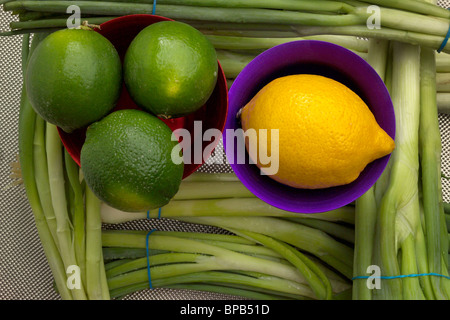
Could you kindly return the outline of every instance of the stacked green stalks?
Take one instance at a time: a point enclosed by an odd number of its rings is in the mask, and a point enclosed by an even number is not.
[[[350,299],[351,283],[341,275],[309,254],[303,253],[292,245],[264,234],[236,229],[230,229],[236,235],[165,231],[154,231],[148,238],[149,256],[147,258],[146,231],[103,231],[103,253],[106,259],[106,273],[112,298],[116,298],[150,287],[149,276],[152,288],[164,287],[168,288],[191,289],[209,291],[256,299]],[[297,223],[281,221],[283,223],[296,228]],[[351,249],[347,254],[351,263]],[[298,232],[305,226],[299,224]],[[269,220],[260,222],[274,222]],[[214,220],[206,223],[214,223]]]
[[[264,31],[279,32],[284,36],[331,34],[352,35],[375,38],[385,38],[427,46],[438,49],[447,33],[450,15],[446,10],[435,5],[414,0],[408,2],[395,0],[349,1],[303,0],[253,0],[249,1],[235,0],[226,1],[222,0],[160,0],[156,7],[156,14],[191,23],[203,29],[240,32],[252,31],[259,32]],[[19,21],[11,24],[11,29],[17,33],[46,28],[60,28],[66,26],[66,10],[69,5],[78,5],[83,15],[94,23],[102,22],[115,16],[143,13],[153,13],[153,0],[113,1],[71,1],[3,0],[5,10],[11,11],[19,16]],[[450,50],[450,46],[446,46],[445,51]],[[376,19],[381,15],[383,19]]]
[[[239,182],[234,174],[209,174],[195,173],[182,182],[179,192],[170,203],[159,210],[137,213],[126,213],[103,204],[101,208],[102,221],[107,228],[103,232],[102,239],[108,282],[112,297],[120,297],[138,290],[149,288],[148,263],[151,271],[150,279],[153,287],[165,287],[204,290],[231,294],[249,298],[268,299],[350,299],[354,235],[354,206],[348,206],[334,211],[313,215],[291,213],[272,207],[254,196]],[[173,219],[179,222],[218,227],[222,234],[153,231],[148,237],[149,261],[147,257],[146,231],[121,231],[121,224],[137,220],[158,218]]]
[[[450,55],[445,53],[440,54],[436,55],[436,81],[437,99],[437,103],[440,113],[450,114]]]
[[[369,266],[379,266],[382,277],[393,277],[392,279],[382,280],[380,290],[370,290],[365,279],[355,279],[353,290],[353,299],[424,300],[448,300],[450,296],[450,282],[448,278],[448,233],[443,206],[441,186],[441,146],[438,116],[436,81],[436,54],[433,49],[396,42],[385,42],[380,45],[370,46],[368,60],[384,79],[391,94],[397,121],[396,146],[387,169],[375,186],[356,202],[356,238],[354,276],[358,277],[367,275]],[[422,275],[424,276],[398,277],[402,275]]]

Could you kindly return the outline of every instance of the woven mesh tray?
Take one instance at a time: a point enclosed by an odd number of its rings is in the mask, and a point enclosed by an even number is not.
[[[21,42],[21,36],[0,37],[0,178],[0,299],[5,300],[48,300],[59,299],[58,294],[54,291],[52,276],[42,249],[34,223],[34,219],[25,194],[23,187],[13,185],[13,181],[10,177],[11,163],[17,160],[18,148],[18,125],[19,99],[22,82],[20,54]],[[186,300],[238,299],[232,296],[188,290],[179,290],[158,288],[151,290],[145,290],[129,295],[127,299]],[[113,228],[147,230],[154,228],[161,230],[192,231],[204,232],[225,233],[221,229],[177,222],[163,218],[146,221],[138,221],[115,226],[105,226],[105,228]],[[439,116],[443,148],[442,159],[444,175],[450,176],[450,117],[446,115]],[[221,165],[211,164],[207,162],[198,171],[211,173],[224,172],[233,172],[228,164]],[[0,10],[0,31],[8,30],[8,23],[13,20],[10,14]],[[444,198],[446,202],[450,202],[450,182],[442,179]],[[450,1],[438,1],[441,6],[449,8]],[[223,147],[221,143],[217,148],[223,152]]]

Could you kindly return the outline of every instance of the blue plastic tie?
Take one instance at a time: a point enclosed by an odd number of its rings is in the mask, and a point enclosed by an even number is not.
[[[409,278],[416,277],[431,276],[442,277],[447,279],[450,280],[450,277],[448,276],[435,273],[422,273],[420,274],[398,275],[399,276],[382,276],[378,277],[368,276],[357,276],[352,278],[352,280],[361,279],[367,279],[371,278],[376,279],[382,279],[386,280],[402,278]]]
[[[147,263],[147,270],[148,276],[149,288],[152,289],[153,289],[151,278],[150,266],[149,259],[149,248],[148,244],[149,240],[149,236],[157,229],[152,229],[154,230],[149,231],[146,236],[146,245]]]
[[[156,11],[156,6],[157,0],[153,0],[153,4],[152,13],[154,16]]]
[[[439,53],[444,49],[448,42],[450,38],[450,25],[446,36],[443,42],[440,47],[437,51]],[[449,9],[450,11],[450,8]]]
[[[162,208],[159,208],[158,211],[158,219],[161,219],[161,212]],[[150,216],[150,210],[148,210],[147,213],[147,218],[148,220],[151,219]]]

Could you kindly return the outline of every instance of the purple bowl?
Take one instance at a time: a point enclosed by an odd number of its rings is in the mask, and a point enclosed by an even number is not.
[[[294,74],[314,74],[329,77],[347,86],[362,98],[371,110],[380,126],[394,139],[395,135],[395,114],[389,93],[384,83],[375,70],[362,58],[350,51],[340,46],[321,41],[305,40],[286,43],[272,48],[259,55],[247,65],[235,80],[229,91],[229,110],[223,138],[227,158],[236,175],[247,188],[256,196],[272,206],[291,212],[302,213],[316,213],[330,211],[349,204],[369,190],[379,178],[389,161],[389,155],[370,163],[355,181],[343,186],[313,190],[292,188],[277,182],[267,176],[261,175],[258,167],[250,162],[244,146],[239,144],[235,138],[227,140],[227,134],[241,128],[239,120],[236,116],[239,110],[248,103],[259,90],[271,81],[279,77]]]

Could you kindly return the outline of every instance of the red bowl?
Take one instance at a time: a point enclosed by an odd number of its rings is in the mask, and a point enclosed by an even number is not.
[[[213,150],[212,146],[216,147],[219,141],[203,141],[203,133],[209,129],[217,129],[223,132],[227,116],[228,108],[228,90],[225,75],[218,61],[218,77],[216,86],[208,101],[197,111],[184,117],[169,119],[161,119],[173,130],[184,128],[189,131],[191,136],[191,159],[185,159],[183,179],[197,170],[207,159]],[[160,16],[147,14],[136,14],[124,16],[110,20],[100,25],[100,30],[96,30],[108,39],[115,47],[119,54],[122,61],[130,43],[141,30],[150,25],[162,21],[173,21],[171,19]],[[80,166],[80,153],[84,142],[87,127],[68,133],[59,128],[58,129],[61,140],[68,152],[77,164]],[[121,96],[112,112],[122,109],[140,109],[130,97],[124,84],[123,83]],[[194,145],[199,146],[201,143],[202,151],[208,146],[213,145],[208,148],[211,152],[201,157],[201,164],[198,158],[194,159],[195,152],[198,152]],[[194,126],[195,121],[201,121],[201,133],[198,126]]]

